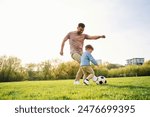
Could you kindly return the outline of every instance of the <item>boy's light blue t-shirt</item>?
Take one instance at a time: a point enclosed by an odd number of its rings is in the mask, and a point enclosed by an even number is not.
[[[98,65],[97,61],[94,59],[90,52],[87,51],[83,53],[81,57],[81,61],[80,65],[83,66],[89,66],[90,64],[90,60],[94,65]]]

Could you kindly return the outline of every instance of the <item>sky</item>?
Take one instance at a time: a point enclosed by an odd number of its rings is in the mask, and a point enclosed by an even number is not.
[[[125,64],[127,59],[138,57],[142,57],[146,60],[150,60],[150,1],[148,0],[12,0],[0,0],[0,56],[6,55],[9,56],[15,56],[21,59],[23,63],[37,63],[46,60],[59,59],[64,61],[68,61],[72,60],[70,54],[68,41],[65,45],[64,52],[64,56],[59,55],[61,43],[66,34],[71,31],[75,31],[78,23],[82,22],[86,25],[84,33],[90,35],[106,35],[106,39],[101,39],[94,41],[85,40],[85,44],[92,44],[96,50],[92,53],[95,59],[102,59],[103,62],[108,62],[112,63]]]

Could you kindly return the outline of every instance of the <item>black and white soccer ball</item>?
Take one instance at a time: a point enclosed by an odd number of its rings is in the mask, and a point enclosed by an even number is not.
[[[107,82],[106,78],[103,76],[98,76],[96,82],[97,85],[106,84]]]

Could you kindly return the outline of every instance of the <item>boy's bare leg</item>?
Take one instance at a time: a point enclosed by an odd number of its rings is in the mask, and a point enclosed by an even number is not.
[[[84,72],[85,75],[85,73],[90,75],[86,76],[87,77],[83,80],[84,84],[89,85],[89,80],[93,78],[94,76],[94,72],[92,68],[93,67],[87,66],[86,66],[82,67],[82,68]]]
[[[90,74],[87,78],[89,80],[93,78],[94,76],[94,74]]]
[[[88,76],[88,74],[84,73],[83,80],[84,81]]]

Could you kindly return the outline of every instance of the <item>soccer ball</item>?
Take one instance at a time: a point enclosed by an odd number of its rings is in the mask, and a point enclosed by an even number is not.
[[[96,82],[97,85],[104,84],[108,83],[107,82],[106,78],[103,76],[98,76]]]

